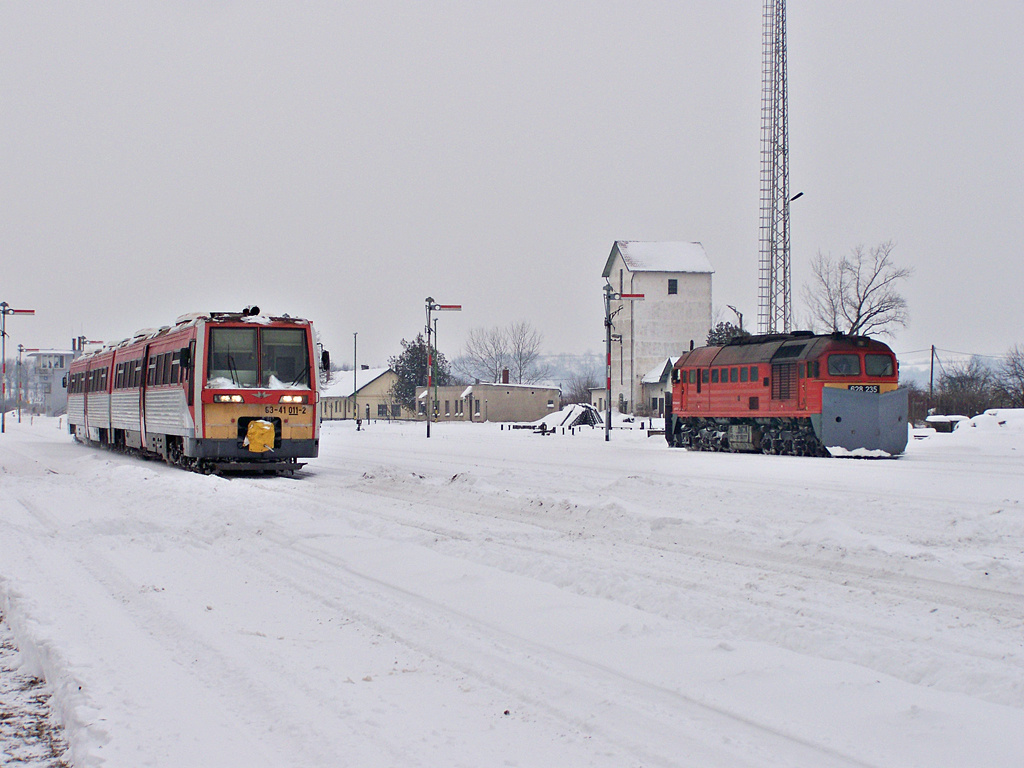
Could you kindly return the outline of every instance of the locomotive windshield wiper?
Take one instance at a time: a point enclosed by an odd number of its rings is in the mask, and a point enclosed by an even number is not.
[[[227,357],[228,369],[231,376],[232,383],[241,388],[241,382],[237,372],[234,359],[232,355],[228,353]]]

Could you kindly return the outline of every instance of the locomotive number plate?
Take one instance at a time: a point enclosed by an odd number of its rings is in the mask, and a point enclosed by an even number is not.
[[[274,415],[286,415],[290,416],[303,415],[307,414],[307,406],[301,405],[267,405],[265,408],[265,414]]]
[[[865,392],[872,393],[879,393],[880,390],[879,385],[849,385],[848,389],[851,391]]]

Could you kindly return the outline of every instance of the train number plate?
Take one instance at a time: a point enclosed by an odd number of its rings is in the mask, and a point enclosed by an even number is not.
[[[265,414],[272,415],[286,415],[290,416],[303,415],[307,414],[307,407],[303,405],[269,405],[265,407]]]
[[[865,392],[872,393],[880,393],[879,385],[865,385],[849,385],[848,389],[851,391]]]

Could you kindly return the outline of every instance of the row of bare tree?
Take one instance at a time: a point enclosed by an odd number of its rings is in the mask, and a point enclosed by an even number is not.
[[[973,416],[992,408],[1024,408],[1024,346],[1018,344],[1006,353],[996,365],[988,366],[978,356],[964,362],[955,362],[943,365],[933,392],[929,393],[925,388],[913,382],[906,385],[910,391],[911,419],[921,421],[930,409],[939,414]]]
[[[453,360],[453,368],[456,375],[467,381],[477,380],[487,383],[502,382],[503,371],[509,370],[509,382],[520,384],[534,384],[546,378],[550,371],[540,361],[543,335],[527,321],[511,322],[506,327],[496,326],[489,329],[475,328],[468,333],[463,354]]]

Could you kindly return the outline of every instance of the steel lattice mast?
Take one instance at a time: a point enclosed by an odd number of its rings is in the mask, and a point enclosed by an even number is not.
[[[761,333],[790,332],[792,313],[790,264],[787,69],[785,0],[765,0],[764,13],[762,114],[761,149],[761,217],[758,326]]]

